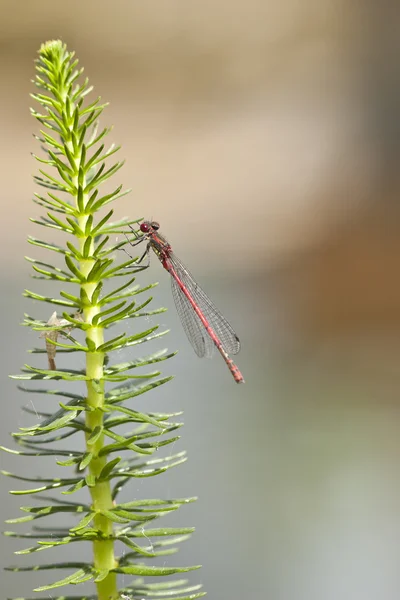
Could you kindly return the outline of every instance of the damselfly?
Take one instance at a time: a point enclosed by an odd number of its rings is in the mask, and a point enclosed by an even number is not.
[[[144,235],[131,244],[134,246],[147,240],[146,250],[138,261],[139,263],[149,256],[150,248],[154,251],[165,269],[171,276],[172,292],[176,308],[186,334],[196,353],[200,357],[210,357],[215,347],[217,348],[228,367],[236,383],[244,383],[244,379],[240,371],[228,355],[238,353],[240,349],[240,341],[232,327],[211,301],[187,269],[173,251],[168,241],[159,231],[159,223],[154,221],[143,221],[140,226],[140,231]]]

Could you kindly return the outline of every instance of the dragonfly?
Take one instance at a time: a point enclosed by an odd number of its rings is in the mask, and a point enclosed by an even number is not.
[[[194,350],[199,357],[211,357],[216,347],[224,360],[236,383],[244,383],[243,375],[230,356],[238,353],[240,349],[240,340],[230,324],[208,297],[186,267],[173,251],[169,241],[159,232],[160,224],[155,221],[143,221],[140,225],[141,236],[134,242],[130,242],[133,247],[147,240],[146,250],[138,261],[138,266],[146,257],[148,261],[147,268],[150,263],[150,250],[153,250],[165,270],[170,274],[173,299],[184,330]]]

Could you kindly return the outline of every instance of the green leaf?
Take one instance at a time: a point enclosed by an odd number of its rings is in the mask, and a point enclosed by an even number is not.
[[[130,461],[126,461],[128,466],[119,468],[117,473],[111,473],[111,477],[113,478],[117,476],[127,478],[125,477],[144,478],[151,477],[165,472],[170,469],[183,463],[187,460],[185,451],[163,458],[146,460],[134,466],[129,465]],[[155,465],[160,465],[156,467]]]
[[[64,306],[71,308],[76,308],[76,305],[74,303],[63,300],[53,298],[40,295],[36,293],[29,290],[25,290],[23,294],[24,297],[30,298],[34,300],[37,300],[50,303],[55,305],[59,305]]]
[[[85,452],[85,453],[80,463],[79,464],[79,470],[83,470],[89,465],[93,458],[93,453],[89,452]]]
[[[149,339],[150,334],[151,334],[158,329],[158,326],[155,326],[147,330],[120,340],[118,344],[111,349],[120,349],[140,340],[145,340]],[[106,343],[98,347],[98,351],[108,352],[111,350],[106,347],[110,345],[110,342],[106,342]]]
[[[66,244],[67,246],[70,251],[70,253],[68,253],[68,256],[73,256],[74,259],[78,261],[81,261],[83,258],[83,256],[81,252],[69,241],[67,241]]]
[[[188,567],[150,567],[143,565],[131,565],[129,566],[116,568],[113,571],[120,574],[126,574],[142,576],[163,576],[187,572],[201,568],[201,565]]]
[[[100,482],[101,481],[107,479],[110,474],[113,470],[116,465],[121,461],[121,457],[117,457],[106,464],[102,470],[98,478]]]
[[[111,394],[106,396],[109,402],[118,402],[127,399],[131,398],[136,397],[170,381],[173,379],[173,375],[168,377],[165,377],[158,380],[150,383],[142,384],[132,383],[130,387],[126,388],[129,392],[128,391],[123,395],[115,395]]]
[[[95,578],[94,577],[94,573],[90,572],[89,567],[85,566],[84,568],[77,571],[61,580],[59,580],[51,584],[39,587],[34,589],[35,592],[47,591],[70,584],[78,583],[76,582]],[[55,568],[69,568],[69,563],[65,563],[60,567],[60,562]],[[47,569],[54,568],[54,566],[48,566]]]
[[[103,426],[96,426],[93,430],[89,437],[87,439],[87,443],[89,446],[95,444],[100,438],[103,434]]]
[[[108,577],[110,571],[106,569],[104,569],[97,572],[97,575],[94,581],[97,583],[102,581],[107,577]]]
[[[195,528],[187,528],[189,527],[182,528],[163,527],[161,528],[152,528],[140,529],[124,528],[121,530],[121,534],[131,537],[147,538],[158,537],[166,537],[178,535],[189,535],[195,532]],[[119,535],[118,530],[116,533],[117,537]]]
[[[92,203],[91,208],[94,212],[100,210],[104,206],[118,199],[123,197],[132,191],[129,189],[121,191],[123,186],[119,186],[114,192],[103,196],[96,201]]]
[[[110,412],[114,411],[123,413],[130,416],[133,420],[139,423],[149,423],[149,425],[153,425],[162,429],[164,429],[165,425],[163,421],[155,419],[150,415],[146,415],[145,413],[139,412],[125,406],[116,406],[111,404],[105,403],[103,408],[111,410]]]
[[[115,438],[119,440],[116,443],[103,446],[99,454],[101,456],[105,456],[111,453],[119,450],[128,449],[132,450],[140,454],[152,454],[149,450],[142,448],[134,443],[136,440],[137,435],[128,438],[114,434]],[[108,435],[110,433],[107,429]]]
[[[94,317],[93,316],[92,323],[95,327],[99,322],[102,319],[107,315],[115,312],[126,304],[126,302],[122,302],[104,311],[97,313]]]
[[[90,192],[95,186],[99,186],[113,176],[117,171],[123,167],[125,161],[122,161],[115,164],[110,168],[106,171],[104,171],[104,163],[100,168],[85,189],[85,193]]]
[[[93,520],[95,516],[95,512],[90,512],[84,516],[78,524],[78,525],[70,529],[71,532],[78,532],[82,529],[85,529]]]
[[[105,370],[105,374],[112,374],[125,372],[130,369],[137,368],[151,364],[158,363],[169,359],[176,355],[176,352],[167,354],[167,350],[162,350],[146,357],[139,358],[134,361],[123,363],[109,367]]]
[[[120,321],[132,312],[136,303],[134,302],[129,305],[119,312],[115,312],[112,316],[106,319],[101,319],[100,323],[103,328],[107,328],[112,324],[116,322]],[[123,302],[113,308],[113,311],[117,310],[120,307],[125,305],[125,302]],[[103,312],[111,312],[110,308],[109,310]]]
[[[112,259],[96,259],[91,270],[87,276],[87,282],[98,282],[102,278],[104,278],[104,272],[107,267],[112,263]]]
[[[72,260],[69,255],[65,255],[65,261],[67,265],[70,270],[76,277],[78,281],[83,282],[85,281],[85,277],[80,271],[77,267]]]
[[[28,236],[28,242],[33,245],[47,249],[59,253],[65,254],[67,253],[65,249],[60,246],[53,244],[40,240],[37,239],[31,236]]]
[[[65,495],[72,494],[86,486],[91,487],[90,482],[91,484],[90,476],[88,476],[84,479],[80,479],[76,481],[72,486],[62,492],[61,493]]]
[[[21,510],[30,514],[25,516],[6,520],[5,522],[9,524],[21,523],[42,518],[46,518],[48,515],[60,513],[67,513],[78,514],[84,511],[89,511],[89,507],[81,504],[64,503],[58,506],[32,507],[21,507]]]

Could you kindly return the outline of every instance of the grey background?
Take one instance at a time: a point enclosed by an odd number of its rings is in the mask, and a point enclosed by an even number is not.
[[[399,592],[399,376],[398,191],[399,128],[398,19],[396,3],[288,1],[277,4],[260,0],[240,2],[183,1],[55,3],[43,0],[25,5],[2,1],[0,61],[2,77],[2,218],[0,223],[2,397],[1,444],[11,445],[7,433],[33,422],[20,406],[46,407],[50,400],[21,394],[7,377],[27,362],[42,363],[24,352],[41,341],[19,324],[25,311],[39,318],[48,318],[52,309],[21,298],[24,287],[40,290],[22,256],[41,254],[26,243],[26,235],[44,235],[28,219],[40,211],[30,200],[35,188],[30,176],[37,168],[29,153],[38,150],[31,135],[36,126],[28,112],[34,56],[43,40],[61,37],[77,54],[98,94],[111,103],[101,121],[115,126],[111,138],[123,146],[120,156],[128,160],[119,180],[134,191],[116,207],[116,216],[157,217],[175,248],[237,329],[243,345],[238,361],[247,383],[236,387],[221,360],[200,361],[191,350],[175,315],[167,276],[155,260],[142,281],[160,281],[153,304],[172,308],[154,320],[172,333],[151,345],[180,351],[162,370],[177,375],[173,382],[134,405],[143,410],[185,410],[182,439],[173,450],[188,449],[189,462],[153,481],[133,482],[123,498],[198,495],[199,500],[168,521],[196,526],[196,533],[167,564],[203,564],[190,580],[203,582],[210,598],[362,600],[396,600]],[[43,581],[38,575],[0,574],[2,596],[32,596],[31,589]],[[54,461],[43,464],[0,454],[1,468],[26,473],[59,473]],[[1,519],[18,516],[19,499],[6,493],[16,482],[0,478]],[[1,565],[30,562],[12,554],[21,544],[2,537],[0,544]],[[59,557],[76,557],[75,548],[59,551]],[[34,559],[52,560],[43,552]]]

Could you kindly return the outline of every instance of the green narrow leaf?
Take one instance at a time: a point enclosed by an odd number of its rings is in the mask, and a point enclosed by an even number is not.
[[[85,453],[80,463],[79,464],[79,470],[83,470],[89,465],[93,458],[93,454],[90,452],[85,452]]]
[[[76,277],[80,282],[84,282],[85,281],[85,277],[84,276],[79,270],[68,255],[65,255],[65,261],[67,265],[70,270]]]
[[[118,457],[108,462],[102,470],[99,476],[99,480],[101,481],[107,479],[112,472],[115,466],[121,461],[121,457]]]
[[[93,237],[95,237],[101,229],[109,220],[112,216],[114,212],[113,210],[110,210],[100,221],[91,231],[92,238]]]
[[[56,299],[49,297],[43,296],[29,290],[25,290],[23,294],[23,296],[36,300],[47,302],[52,304],[57,305],[65,306],[71,308],[76,308],[76,305],[70,302],[68,302],[64,300]]]
[[[70,529],[71,532],[79,532],[79,530],[84,529],[92,522],[95,516],[95,512],[89,512],[88,514],[83,517],[75,527],[71,528]]]
[[[93,430],[89,437],[87,439],[87,443],[89,446],[95,444],[99,439],[103,433],[103,427],[101,426],[96,426]]]
[[[59,580],[51,584],[39,587],[34,589],[33,591],[38,592],[46,591],[50,590],[67,585],[67,584],[71,584],[75,583],[83,577],[87,576],[93,580],[94,576],[91,572],[89,575],[87,568],[83,569],[80,569],[77,571],[61,580]],[[60,569],[59,565],[56,566]]]
[[[102,278],[104,278],[104,272],[107,267],[112,263],[112,259],[96,259],[93,266],[91,270],[87,276],[87,282],[98,282]]]
[[[124,301],[106,310],[99,313],[98,313],[93,317],[92,322],[93,325],[97,325],[100,320],[102,319],[108,314],[115,312],[120,308],[124,306],[127,303]]]
[[[122,574],[127,574],[141,576],[163,576],[187,572],[201,568],[201,565],[194,566],[188,567],[150,567],[142,565],[131,565],[129,566],[119,567],[113,570],[114,572]]]

